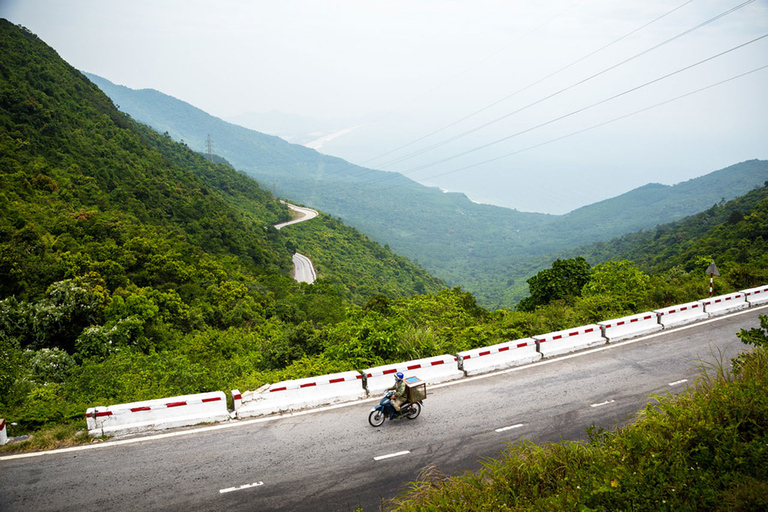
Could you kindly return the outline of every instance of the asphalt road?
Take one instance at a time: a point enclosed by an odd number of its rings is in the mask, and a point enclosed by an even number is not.
[[[592,425],[608,428],[627,422],[654,394],[680,391],[698,379],[697,360],[726,362],[745,347],[735,335],[739,329],[759,326],[758,314],[766,314],[767,308],[752,308],[747,311],[656,334],[492,374],[431,387],[421,415],[416,421],[400,420],[373,429],[367,422],[368,413],[377,398],[284,416],[230,422],[226,424],[108,442],[82,448],[0,458],[0,511],[92,510],[294,510],[298,511],[377,510],[381,500],[394,497],[426,467],[435,466],[448,475],[478,468],[480,458],[497,456],[507,443],[527,439],[537,443],[583,439],[585,428]]]
[[[293,267],[293,278],[298,282],[302,282],[310,284],[314,283],[316,276],[316,272],[310,259],[303,255],[296,252],[293,256],[294,269]]]
[[[296,215],[296,217],[290,221],[285,222],[276,224],[273,226],[278,230],[286,226],[312,219],[318,215],[317,211],[309,208],[301,207],[290,204],[286,204]]]

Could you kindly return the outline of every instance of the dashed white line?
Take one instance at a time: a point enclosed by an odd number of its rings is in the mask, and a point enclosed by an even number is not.
[[[687,380],[689,379],[683,379],[667,384],[670,386],[674,386],[682,384],[689,381]]]
[[[256,483],[242,485],[238,487],[232,487],[224,489],[219,489],[221,494],[230,492],[259,486],[263,485],[263,482],[254,482]]]
[[[597,407],[609,404],[615,402],[615,400],[609,400],[601,403],[591,404],[590,407]]]
[[[374,457],[374,460],[377,461],[386,459],[400,456],[405,455],[410,453],[410,451],[400,451],[402,452],[398,452],[390,454]]]
[[[523,426],[523,424],[515,424],[517,425],[513,425],[500,428],[496,429],[495,432],[502,432],[514,429],[519,428]]]

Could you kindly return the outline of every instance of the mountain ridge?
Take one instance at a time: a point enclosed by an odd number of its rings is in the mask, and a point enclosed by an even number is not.
[[[422,266],[451,286],[460,286],[476,295],[480,303],[491,308],[512,306],[527,294],[526,279],[541,269],[540,258],[563,250],[649,228],[696,213],[721,200],[735,198],[768,179],[768,162],[756,160],[748,161],[671,186],[643,186],[616,197],[560,215],[525,212],[498,206],[473,203],[465,194],[444,193],[438,189],[421,185],[400,174],[368,169],[281,139],[227,123],[185,103],[154,91],[151,103],[140,101],[133,90],[94,75],[88,75],[125,111],[137,119],[186,142],[201,152],[208,134],[213,137],[216,151],[274,193],[327,212]],[[739,172],[738,180],[727,178]]]

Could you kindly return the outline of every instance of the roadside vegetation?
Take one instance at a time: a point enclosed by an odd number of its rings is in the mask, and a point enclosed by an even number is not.
[[[454,477],[444,476],[437,467],[428,468],[407,493],[387,505],[386,509],[401,512],[419,511],[578,510],[681,510],[754,511],[768,510],[768,319],[761,315],[762,328],[740,333],[741,340],[757,346],[732,361],[719,364],[701,364],[697,384],[680,395],[659,395],[638,414],[636,421],[615,431],[588,429],[588,441],[555,443],[539,446],[524,442],[511,444],[499,460],[485,460],[482,470]]]

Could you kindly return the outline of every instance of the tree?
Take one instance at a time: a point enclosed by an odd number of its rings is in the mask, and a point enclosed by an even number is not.
[[[631,310],[636,308],[648,291],[650,277],[644,273],[630,260],[604,262],[594,267],[590,279],[584,286],[582,292],[584,297],[597,297],[608,298],[618,306],[627,308]]]
[[[582,256],[571,259],[554,261],[551,268],[543,270],[527,280],[530,292],[530,296],[520,302],[517,309],[521,311],[533,311],[538,306],[543,306],[555,300],[565,300],[581,296],[583,286],[590,280],[590,266]]]

